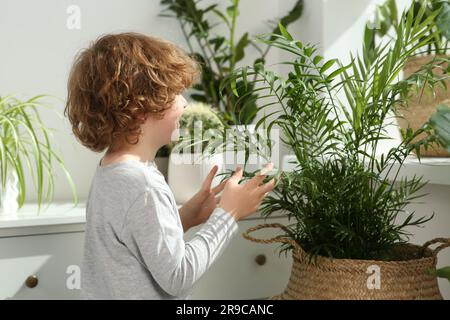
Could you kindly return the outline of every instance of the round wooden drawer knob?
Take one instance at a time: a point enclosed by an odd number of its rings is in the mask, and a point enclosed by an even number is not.
[[[257,264],[261,266],[265,264],[267,259],[266,260],[266,256],[263,254],[259,254],[261,255],[256,256],[255,261]]]
[[[38,284],[38,279],[36,275],[32,275],[30,276],[26,279],[25,283],[28,288],[35,288]]]

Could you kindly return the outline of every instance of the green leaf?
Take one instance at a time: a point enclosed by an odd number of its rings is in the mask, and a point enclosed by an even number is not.
[[[334,79],[334,78],[342,73],[350,67],[350,65],[346,66],[345,66],[338,69],[334,71],[329,75],[328,74],[327,81],[330,81]]]
[[[231,24],[226,15],[224,14],[220,11],[216,9],[213,9],[213,13],[215,13],[230,29],[231,25]]]
[[[214,45],[214,51],[216,51],[224,44],[225,40],[225,38],[223,37],[217,37],[212,39],[211,40],[210,38],[209,43]]]
[[[286,38],[287,40],[292,41],[293,39],[291,35],[280,22],[278,25],[278,27],[282,36]]]
[[[447,279],[450,283],[450,266],[448,266],[435,270],[431,270],[433,269],[428,270],[427,273],[428,274],[432,276],[443,278]]]
[[[397,26],[398,24],[398,11],[396,3],[396,0],[388,0],[387,3],[387,5],[389,9],[390,16],[390,20],[394,26]]]
[[[231,18],[237,17],[239,14],[239,10],[237,6],[233,5],[226,8],[227,15]]]
[[[234,77],[233,76],[230,80],[230,85],[233,93],[237,98],[239,95],[239,94],[236,87],[236,78]]]
[[[375,30],[367,26],[365,27],[364,38],[364,48],[366,52],[373,52],[375,45]]]
[[[249,44],[248,33],[246,32],[240,39],[237,44],[235,50],[235,62],[238,62],[243,59],[245,55],[245,51],[244,51],[248,44]]]
[[[298,0],[294,5],[292,9],[289,11],[287,15],[286,15],[280,19],[280,23],[287,28],[290,24],[298,20],[302,15],[304,7],[304,0]]]
[[[335,59],[333,59],[328,61],[321,67],[320,72],[321,73],[323,74],[324,73],[331,67],[335,64],[337,60]]]
[[[323,57],[319,55],[317,56],[313,59],[313,63],[316,65],[318,65],[323,59]]]

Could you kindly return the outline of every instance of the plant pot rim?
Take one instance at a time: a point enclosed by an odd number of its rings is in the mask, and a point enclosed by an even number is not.
[[[408,243],[403,244],[397,244],[396,246],[401,249],[404,248],[412,250],[415,250],[416,253],[420,253],[422,250],[420,257],[412,257],[404,259],[400,259],[396,260],[392,259],[380,260],[382,259],[362,259],[340,258],[332,258],[320,255],[318,255],[311,259],[311,261],[322,265],[323,264],[350,263],[356,265],[374,265],[372,264],[388,266],[391,265],[407,264],[421,262],[427,262],[432,261],[437,259],[433,254],[433,251],[429,248],[425,248],[421,246],[414,244]],[[308,253],[302,249],[294,248],[293,250],[293,254],[296,258],[301,260],[306,259],[310,259],[310,257]]]
[[[337,265],[343,266],[343,270],[354,265],[360,269],[361,265],[374,264],[388,266],[402,266],[419,263],[436,265],[438,252],[450,246],[450,238],[436,238],[425,243],[421,246],[409,243],[398,243],[396,248],[400,248],[400,250],[409,250],[410,252],[421,253],[415,257],[411,257],[411,259],[387,260],[363,259],[335,258],[331,258],[319,255],[312,256],[308,254],[298,242],[291,237],[285,236],[279,236],[269,239],[259,239],[252,236],[249,234],[255,231],[266,228],[278,228],[283,230],[289,232],[286,226],[278,223],[268,224],[266,223],[247,229],[243,236],[245,238],[253,242],[262,243],[282,243],[290,245],[292,248],[294,260],[298,260],[300,261],[307,260],[314,264],[318,264],[322,266],[333,266],[334,269],[336,264]],[[434,244],[440,244],[434,250],[429,247]]]

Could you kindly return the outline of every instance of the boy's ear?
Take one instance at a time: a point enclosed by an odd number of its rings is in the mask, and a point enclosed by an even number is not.
[[[142,123],[146,121],[148,117],[148,114],[146,113],[142,113],[138,115],[137,117],[141,122],[142,120]]]

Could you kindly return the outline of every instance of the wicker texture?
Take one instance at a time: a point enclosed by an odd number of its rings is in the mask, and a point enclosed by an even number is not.
[[[416,252],[420,254],[422,258],[400,261],[380,261],[370,260],[332,259],[320,256],[310,262],[306,253],[297,242],[292,239],[283,236],[279,236],[271,239],[257,239],[251,236],[250,233],[263,228],[279,228],[286,230],[282,224],[263,224],[249,229],[242,235],[248,240],[260,243],[271,243],[278,242],[291,244],[294,248],[293,253],[293,264],[289,282],[284,292],[271,299],[290,300],[308,300],[315,299],[332,300],[336,299],[343,300],[379,299],[384,300],[406,300],[427,299],[442,300],[436,277],[427,275],[427,270],[436,269],[437,255],[440,250],[450,246],[450,239],[440,238],[425,243],[423,247],[412,245],[406,245],[402,249]],[[371,266],[378,266],[380,271],[380,289],[368,287],[368,280],[371,274],[367,269]],[[429,245],[441,243],[436,249],[430,250]]]
[[[409,98],[407,108],[399,108],[398,113],[399,115],[398,122],[400,126],[404,131],[408,128],[408,124],[415,131],[417,130],[430,119],[432,115],[436,113],[438,105],[445,103],[450,103],[450,90],[447,90],[440,85],[435,87],[435,93],[434,97],[430,90],[425,90],[422,92],[412,94]],[[420,57],[411,58],[405,65],[404,72],[404,77],[407,78],[413,73],[417,71],[425,64],[431,61],[436,56],[422,56]],[[450,155],[446,149],[433,144],[434,148],[426,150],[421,146],[421,156],[428,157],[450,157]],[[442,70],[438,69],[432,70],[436,74],[443,75]],[[426,134],[421,134],[414,142],[419,139],[424,138]],[[450,80],[446,80],[447,86],[450,86]]]

